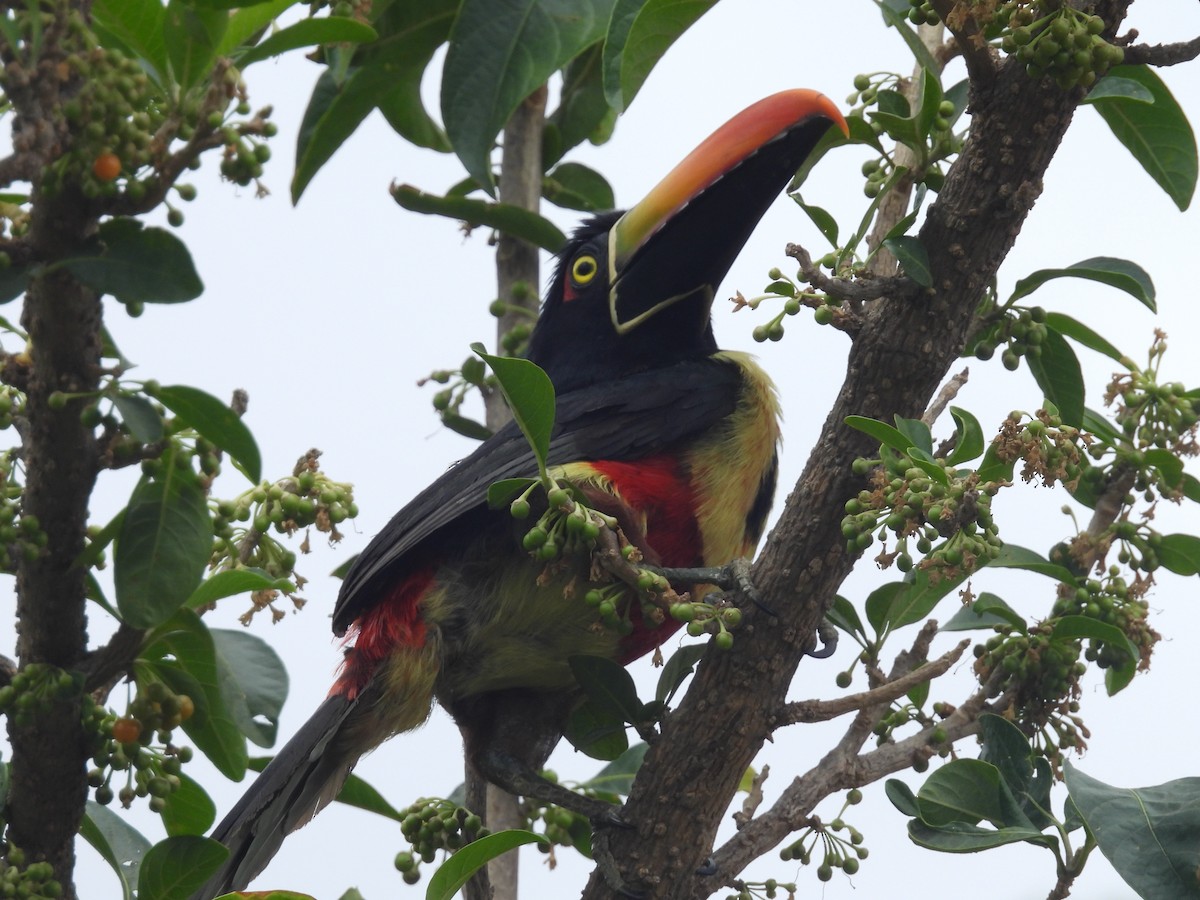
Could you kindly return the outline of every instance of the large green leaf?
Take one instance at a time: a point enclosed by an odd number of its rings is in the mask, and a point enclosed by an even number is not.
[[[211,629],[222,701],[243,735],[261,747],[270,747],[275,743],[279,716],[288,692],[288,678],[287,671],[277,653],[262,639],[245,630]]]
[[[1114,67],[1109,75],[1138,83],[1153,96],[1153,103],[1146,103],[1139,97],[1105,96],[1095,99],[1093,105],[1109,126],[1113,133],[1182,211],[1188,207],[1194,193],[1198,174],[1197,144],[1192,128],[1185,114],[1161,78],[1148,65]]]
[[[556,163],[571,149],[586,140],[599,144],[607,140],[615,126],[616,112],[608,104],[603,88],[602,65],[603,43],[598,42],[570,61],[563,71],[563,80],[557,108],[547,117],[543,150],[543,165],[547,167]]]
[[[99,292],[112,295],[122,302],[165,303],[185,302],[196,298],[203,292],[203,285],[195,269],[189,252],[183,242],[165,229],[143,227],[141,222],[128,218],[116,218],[103,223],[98,230],[104,247],[95,255],[70,259],[58,263],[86,284]]]
[[[124,900],[132,900],[133,892],[137,889],[140,865],[145,854],[151,847],[151,843],[122,816],[88,799],[80,829],[80,834],[114,870],[120,882]]]
[[[613,191],[607,180],[597,171],[578,163],[569,162],[560,164],[544,176],[542,191],[544,197],[550,202],[567,209],[589,212],[614,209],[615,205]]]
[[[451,900],[474,874],[491,860],[517,847],[532,843],[545,843],[545,838],[529,831],[507,830],[485,836],[463,847],[442,863],[431,878],[425,894],[426,900]]]
[[[627,109],[653,68],[676,40],[715,4],[717,0],[617,0],[604,48],[604,86],[609,105],[620,111]]]
[[[180,786],[166,798],[166,806],[162,813],[162,820],[168,834],[173,836],[183,834],[204,835],[215,821],[216,809],[215,804],[200,784],[184,773],[179,773]]]
[[[380,815],[401,823],[406,817],[407,813],[396,809],[373,787],[360,777],[351,774],[347,777],[336,799],[339,802]]]
[[[238,56],[237,60],[240,67],[244,68],[255,62],[277,56],[290,50],[316,45],[342,42],[365,43],[377,39],[377,32],[371,27],[350,17],[328,16],[328,17],[304,19],[276,32],[260,43]]]
[[[244,778],[248,758],[245,739],[238,723],[225,705],[221,674],[211,633],[195,613],[189,610],[180,610],[171,621],[157,629],[139,659],[139,665],[149,667],[146,677],[162,679],[173,691],[191,696],[196,712],[182,725],[186,734],[222,773],[232,780]]]
[[[908,824],[908,833],[911,840],[918,845],[927,849],[953,853],[973,853],[1009,844],[1026,841],[1051,845],[1055,840],[1030,827],[1008,827],[993,829],[962,822],[953,822],[937,827],[928,826],[919,819],[912,819]]]
[[[217,56],[232,56],[242,46],[260,38],[268,29],[269,24],[286,10],[295,4],[295,0],[264,0],[246,8],[237,10],[230,15],[229,22],[217,51]]]
[[[362,64],[366,73],[385,72],[388,80],[379,92],[378,105],[385,118],[395,131],[415,145],[445,153],[451,148],[442,127],[428,114],[421,96],[421,81],[436,51],[447,40],[459,6],[459,0],[404,0],[386,5],[375,24],[380,39],[361,50]]]
[[[975,459],[984,452],[986,443],[982,428],[977,418],[967,410],[952,405],[949,410],[956,424],[955,446],[947,458],[947,464],[955,465]]]
[[[941,66],[934,58],[916,31],[912,28],[903,14],[896,9],[882,2],[875,0],[876,4],[880,9],[886,23],[895,28],[924,72],[937,73],[941,71]]]
[[[1032,293],[1039,287],[1052,279],[1070,277],[1092,280],[1124,291],[1156,313],[1155,289],[1149,274],[1140,266],[1132,261],[1109,257],[1094,257],[1063,268],[1038,270],[1017,282],[1009,301],[1019,299]]]
[[[180,835],[167,838],[150,848],[143,858],[139,877],[138,900],[187,900],[217,869],[229,854],[229,850],[217,841],[196,835]]]
[[[1182,533],[1164,535],[1155,548],[1156,552],[1163,567],[1176,574],[1187,576],[1200,574],[1200,537]]]
[[[473,344],[471,349],[485,361],[495,374],[502,392],[518,425],[537,456],[540,469],[545,466],[555,419],[555,399],[553,385],[544,371],[528,360],[487,354],[482,344]]]
[[[994,765],[980,760],[956,759],[933,771],[917,792],[917,799],[922,821],[934,827],[954,822],[963,822],[974,825],[985,819],[998,827],[1005,824],[1005,811],[1000,794],[1002,782],[1000,772]]]
[[[1084,412],[1085,390],[1082,371],[1077,357],[1070,345],[1060,333],[1048,327],[1039,356],[1030,355],[1027,359],[1030,370],[1043,393],[1057,408],[1064,424],[1076,427],[1082,426]]]
[[[264,571],[255,567],[221,571],[205,579],[192,593],[188,598],[186,604],[190,609],[199,609],[224,598],[252,591],[267,590],[295,590],[295,585],[282,578],[273,578]]]
[[[1075,576],[1065,567],[1050,562],[1036,552],[1014,544],[1005,543],[998,556],[990,560],[987,565],[997,568],[1012,568],[1039,573],[1072,586],[1077,584]]]
[[[642,706],[636,692],[636,687],[631,675],[623,666],[607,658],[583,655],[570,657],[568,662],[578,684],[591,699],[603,707],[619,715],[627,722],[635,722],[640,718]]]
[[[1142,897],[1181,900],[1200,897],[1200,881],[1196,876],[1200,861],[1200,777],[1183,778],[1157,786],[1133,789],[1117,788],[1090,777],[1068,762],[1064,766],[1066,784],[1072,801],[1101,850],[1124,880]]]
[[[626,796],[631,790],[633,781],[649,748],[646,743],[639,743],[632,746],[619,757],[606,766],[590,779],[580,786]]]
[[[210,75],[217,48],[221,42],[229,20],[229,14],[223,10],[203,9],[188,0],[169,0],[163,20],[163,35],[174,83],[182,87],[185,92],[196,86]]]
[[[608,761],[615,760],[628,750],[629,746],[625,720],[621,715],[588,697],[572,711],[568,719],[564,735],[577,750],[593,758]]]
[[[682,646],[668,659],[659,676],[655,697],[658,702],[668,703],[686,678],[694,671],[696,665],[707,649],[707,644],[692,644]]]
[[[403,184],[392,187],[391,192],[397,203],[408,210],[425,214],[435,214],[465,221],[470,226],[486,226],[525,240],[555,254],[561,250],[567,238],[552,222],[536,213],[511,204],[496,203],[459,196],[440,196],[424,192],[412,186]]]
[[[469,174],[490,193],[493,185],[490,157],[494,139],[521,102],[579,53],[604,35],[615,0],[463,0],[451,31],[441,88],[441,107],[447,135]]]
[[[1119,362],[1123,355],[1120,350],[1088,326],[1071,317],[1064,314],[1051,312],[1047,314],[1045,323],[1050,329],[1114,360]]]
[[[216,398],[199,389],[184,385],[159,387],[154,396],[184,423],[227,453],[242,466],[249,480],[256,483],[261,479],[261,456],[253,435],[239,416],[233,409]]]
[[[114,580],[117,606],[123,621],[136,628],[151,628],[165,621],[183,605],[198,583],[212,550],[212,528],[204,492],[195,475],[166,460],[158,477],[141,479],[135,487],[121,523],[114,554]]]
[[[351,71],[344,81],[339,81],[332,70],[327,70],[319,76],[302,119],[297,139],[296,166],[290,189],[292,203],[297,203],[313,177],[375,107],[380,93],[390,80],[390,74],[383,67],[370,70],[357,69]]]
[[[913,280],[919,286],[929,288],[933,283],[933,278],[926,249],[918,237],[907,235],[901,235],[886,239],[883,244],[896,258],[902,267],[903,273]]]
[[[167,52],[163,34],[163,25],[165,10],[162,0],[95,0],[91,8],[92,17],[100,30],[113,36],[131,52],[151,65],[157,78],[165,77],[167,70]]]

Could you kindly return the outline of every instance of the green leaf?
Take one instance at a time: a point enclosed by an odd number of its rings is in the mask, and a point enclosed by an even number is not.
[[[897,779],[888,779],[885,783],[885,794],[894,807],[904,815],[915,818],[919,816],[919,809],[915,795],[907,784]]]
[[[1066,337],[1073,339],[1078,343],[1117,361],[1121,359],[1123,355],[1117,348],[1089,327],[1073,318],[1062,313],[1047,313],[1045,325],[1051,329]]]
[[[441,421],[444,426],[454,432],[468,438],[482,441],[490,437],[493,432],[483,424],[477,421],[451,412],[447,410],[441,414]]]
[[[566,237],[559,228],[543,216],[517,206],[457,196],[440,196],[424,192],[410,185],[396,185],[391,188],[392,196],[400,206],[414,212],[440,215],[465,221],[469,227],[486,226],[525,240],[552,253],[558,252],[566,244]]]
[[[579,786],[628,797],[635,777],[649,748],[646,743],[639,743],[632,746],[589,780]]]
[[[1153,448],[1145,451],[1144,458],[1148,466],[1156,470],[1163,482],[1173,490],[1178,490],[1182,487],[1184,472],[1184,464],[1182,459],[1171,451],[1159,448]]]
[[[949,486],[949,476],[947,472],[929,452],[913,446],[908,452],[909,457],[913,464],[924,471],[931,479],[944,486]]]
[[[113,402],[133,437],[141,443],[152,443],[161,439],[164,435],[162,416],[151,401],[140,395],[120,393],[113,397]]]
[[[1010,481],[1013,479],[1015,460],[1003,460],[998,456],[997,443],[989,444],[977,471],[979,478],[979,483],[984,484],[991,482]]]
[[[32,273],[29,266],[19,265],[10,265],[0,271],[0,304],[8,302],[21,296],[27,289]]]
[[[564,734],[568,741],[578,750],[593,758],[608,761],[615,760],[629,748],[625,721],[622,716],[588,697],[570,713]]]
[[[1081,639],[1089,639],[1105,643],[1122,651],[1126,654],[1128,666],[1134,666],[1140,658],[1139,650],[1126,634],[1115,626],[1083,615],[1069,615],[1055,618],[1051,638],[1056,641],[1063,641]]]
[[[555,401],[553,385],[544,371],[528,360],[487,354],[482,344],[471,344],[471,349],[487,363],[497,378],[501,391],[513,414],[514,418],[534,451],[539,463],[539,471],[544,470],[555,419]]]
[[[920,89],[919,96],[920,102],[917,114],[918,134],[923,138],[930,134],[934,124],[940,113],[940,105],[943,99],[943,95],[941,85],[936,73],[938,69],[922,68],[920,74]]]
[[[197,746],[226,777],[236,781],[244,777],[247,761],[246,742],[238,723],[225,705],[226,690],[221,683],[223,670],[218,664],[213,637],[199,617],[191,610],[182,610],[150,636],[138,664],[150,667],[145,677],[157,677],[178,693],[188,694],[194,701],[196,709],[192,717],[183,723],[183,729]]]
[[[598,144],[605,142],[611,134],[617,113],[609,105],[604,93],[602,64],[604,43],[598,42],[569,62],[563,71],[563,83],[559,93],[559,105],[547,118],[543,154],[543,165],[549,166],[559,161],[565,153],[585,140]]]
[[[998,829],[986,828],[962,822],[952,822],[936,827],[929,826],[917,819],[912,819],[907,828],[910,839],[919,846],[932,850],[954,853],[973,853],[1023,841],[1049,846],[1055,843],[1055,839],[1032,828],[1007,827]]]
[[[1074,351],[1060,333],[1048,327],[1039,355],[1026,357],[1029,368],[1045,397],[1055,404],[1064,424],[1081,428],[1084,412],[1084,382],[1081,368]]]
[[[1131,789],[1113,787],[1085,774],[1067,761],[1064,767],[1066,784],[1072,801],[1100,849],[1124,880],[1142,897],[1172,898],[1178,900],[1200,897],[1200,882],[1196,877],[1198,859],[1196,835],[1200,833],[1200,777],[1185,778],[1150,787]]]
[[[716,0],[619,0],[612,9],[611,19],[604,47],[604,85],[609,104],[618,111],[626,110],[644,83],[650,72],[676,40],[715,4]]]
[[[515,848],[529,843],[546,843],[546,838],[528,831],[507,830],[488,835],[470,843],[450,856],[437,870],[430,879],[425,895],[426,900],[451,900],[474,874],[490,861]]]
[[[1002,782],[1000,771],[991,763],[973,759],[956,759],[933,771],[918,791],[917,798],[921,821],[936,828],[954,822],[974,825],[985,819],[1000,828],[1006,825],[1006,807],[1002,797]]]
[[[794,193],[790,195],[834,248],[838,247],[838,238],[839,230],[837,221],[829,212],[818,206],[806,204],[799,193]],[[838,131],[836,128],[829,131]]]
[[[265,0],[242,9],[238,9],[230,15],[228,25],[216,52],[216,56],[234,56],[243,45],[250,46],[252,41],[261,39],[262,35],[268,32],[268,26],[280,15],[295,4],[294,0]]]
[[[180,786],[166,798],[166,806],[161,815],[167,834],[173,836],[185,834],[202,835],[214,824],[217,807],[201,785],[184,773],[179,773]]]
[[[133,900],[133,891],[137,889],[142,859],[151,846],[150,842],[121,816],[92,800],[88,800],[80,828],[80,834],[112,868],[120,881],[124,900]]]
[[[276,652],[260,638],[245,630],[210,629],[217,668],[222,702],[243,735],[261,747],[270,747],[275,743],[280,712],[287,696],[289,684],[286,668]]]
[[[932,287],[933,279],[929,264],[928,255],[920,239],[915,236],[902,235],[886,239],[883,244],[896,258],[903,268],[905,274],[921,287]]]
[[[1095,83],[1082,103],[1093,104],[1101,100],[1120,99],[1136,101],[1151,104],[1155,102],[1154,94],[1146,87],[1137,80],[1112,74],[1108,74]]]
[[[288,51],[304,47],[345,42],[352,43],[365,43],[373,41],[378,37],[376,30],[363,22],[347,17],[329,16],[322,18],[308,18],[277,31],[260,43],[237,57],[239,67],[244,68],[256,62],[283,54]]]
[[[1114,67],[1109,76],[1137,82],[1153,96],[1153,103],[1119,97],[1101,97],[1092,104],[1118,139],[1181,210],[1187,209],[1195,190],[1198,168],[1196,139],[1186,115],[1159,76],[1148,65]]]
[[[468,173],[491,194],[493,185],[490,157],[494,140],[519,104],[580,52],[603,36],[615,0],[577,0],[569,5],[551,0],[509,0],[501,4],[490,0],[463,0],[453,25],[441,83],[441,107],[448,137]]]
[[[975,416],[967,410],[951,405],[950,412],[956,424],[956,433],[955,446],[947,458],[947,463],[952,466],[973,460],[985,451],[985,440],[981,425]]]
[[[635,684],[632,677],[624,667],[612,660],[602,657],[580,655],[568,657],[568,662],[576,681],[590,699],[605,708],[623,717],[625,722],[636,722],[640,717],[642,705],[637,695]]]
[[[93,19],[99,28],[115,37],[131,52],[151,65],[154,70],[154,77],[161,82],[167,72],[167,52],[163,34],[165,8],[161,0],[95,0],[91,10]]]
[[[499,481],[490,485],[487,494],[487,501],[490,508],[498,509],[511,503],[517,495],[521,494],[531,486],[539,483],[537,479],[531,478],[513,478]]]
[[[989,561],[987,565],[998,568],[1012,568],[1039,573],[1072,586],[1077,586],[1077,582],[1073,574],[1064,567],[1050,562],[1036,552],[1014,544],[1005,543],[997,557]]]
[[[656,700],[665,703],[669,702],[685,679],[691,674],[707,648],[707,643],[681,646],[667,661],[660,674],[655,694]]]
[[[1084,418],[1084,430],[1114,445],[1120,445],[1124,440],[1124,436],[1107,420],[1103,414],[1085,407]]]
[[[205,495],[192,472],[183,472],[169,459],[164,461],[160,476],[153,479],[143,477],[134,488],[117,536],[114,557],[114,580],[117,606],[125,623],[136,628],[151,628],[165,621],[183,605],[198,583],[212,550],[212,528]]]
[[[883,422],[877,420],[859,416],[848,416],[845,420],[846,424],[873,437],[882,444],[902,453],[906,453],[909,447],[913,446],[912,442],[907,436],[897,429]]]
[[[394,130],[414,145],[442,152],[450,152],[450,144],[440,124],[434,120],[425,107],[421,94],[422,81],[437,50],[448,40],[459,6],[458,0],[421,0],[421,2],[405,2],[386,4],[374,24],[379,34],[378,41],[361,49],[363,67],[378,90],[377,99],[379,109]]]
[[[1178,533],[1163,536],[1159,545],[1154,548],[1162,565],[1173,573],[1186,576],[1200,574],[1200,537],[1189,534]]]
[[[836,595],[832,606],[826,615],[827,620],[846,633],[866,637],[865,629],[856,609],[850,601],[841,595]]]
[[[1121,290],[1132,296],[1153,312],[1157,312],[1154,286],[1150,277],[1143,268],[1131,261],[1112,257],[1094,257],[1063,268],[1038,270],[1018,281],[1010,298],[1010,302],[1029,295],[1046,282],[1057,278],[1072,277],[1099,282]]]
[[[217,48],[220,44],[229,20],[229,14],[222,10],[202,9],[187,0],[169,0],[163,19],[163,36],[173,81],[187,92],[210,75]]]
[[[886,23],[894,27],[906,44],[917,62],[923,70],[932,73],[940,72],[941,68],[917,33],[909,25],[906,18],[894,9],[877,0],[876,4],[880,9]]]
[[[865,605],[867,620],[878,635],[883,635],[891,618],[890,610],[897,597],[902,596],[909,586],[902,582],[891,582],[874,589],[868,596]]]
[[[564,208],[588,212],[614,209],[615,201],[612,189],[607,180],[597,171],[578,163],[570,162],[560,164],[543,178],[542,195],[550,202]]]
[[[261,456],[253,436],[239,415],[230,407],[211,395],[199,389],[184,385],[160,386],[154,397],[177,416],[180,420],[226,452],[242,466],[248,479],[255,483],[261,480]]]
[[[1015,628],[1024,633],[1029,629],[1026,621],[1001,598],[995,594],[983,592],[974,602],[959,609],[951,619],[941,626],[941,631],[958,631],[991,628],[996,625],[1007,625]]]
[[[995,766],[1000,772],[1004,788],[1008,791],[1003,801],[1013,807],[1005,823],[1006,827],[1045,828],[1053,822],[1047,811],[1050,807],[1049,791],[1054,779],[1044,759],[1038,759],[1036,770],[1029,741],[1016,725],[1001,716],[985,713],[980,718],[981,760]]]
[[[207,578],[191,593],[185,604],[189,609],[199,609],[224,598],[253,591],[266,590],[295,590],[295,585],[282,578],[274,578],[261,569],[253,568],[242,568],[222,571]]]
[[[166,303],[184,302],[197,298],[204,289],[186,246],[170,232],[157,228],[144,228],[140,222],[129,218],[116,218],[103,223],[98,230],[104,247],[97,255],[64,260],[49,268],[63,267],[87,285],[101,293],[114,295],[120,302]]]
[[[336,799],[339,802],[374,813],[401,823],[407,815],[396,809],[372,786],[358,776],[350,774],[344,783]]]
[[[931,580],[924,570],[913,573],[911,581],[907,581],[901,586],[905,589],[897,593],[887,611],[887,622],[889,630],[896,629],[925,620],[940,601],[957,588],[968,577],[966,572],[957,577],[942,577],[936,581]]]
[[[187,900],[219,867],[229,854],[229,850],[215,840],[195,835],[181,835],[166,838],[149,849],[143,858],[139,877],[138,900]]]
[[[931,428],[921,420],[907,418],[897,415],[894,418],[897,430],[907,438],[909,448],[916,448],[928,454],[932,453],[933,448]]]

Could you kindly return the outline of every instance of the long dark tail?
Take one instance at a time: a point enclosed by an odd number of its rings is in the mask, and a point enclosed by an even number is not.
[[[191,900],[209,900],[222,894],[243,889],[272,859],[286,835],[305,824],[336,795],[362,750],[351,741],[335,740],[358,703],[337,694],[328,698],[268,765],[211,835],[230,849],[230,855],[220,869]]]

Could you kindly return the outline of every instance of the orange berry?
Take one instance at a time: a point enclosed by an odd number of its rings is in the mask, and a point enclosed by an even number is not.
[[[195,709],[194,701],[187,695],[179,695],[179,715],[181,721],[186,721],[190,719],[194,713]]]
[[[113,153],[105,152],[96,157],[92,166],[94,177],[103,182],[108,182],[117,178],[120,174],[122,168],[120,159]]]
[[[118,718],[113,725],[113,739],[119,743],[124,744],[132,743],[137,741],[141,733],[142,728],[141,724],[137,719],[127,718]]]

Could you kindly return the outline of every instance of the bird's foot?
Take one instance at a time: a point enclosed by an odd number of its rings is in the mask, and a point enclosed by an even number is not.
[[[728,594],[738,594],[747,598],[756,606],[769,615],[777,615],[762,600],[760,594],[750,576],[750,561],[745,558],[738,558],[723,566],[711,567],[681,568],[644,567],[661,575],[673,584],[687,585],[706,584],[714,585]]]
[[[823,620],[817,628],[817,636],[821,643],[820,649],[815,647],[807,651],[806,655],[818,659],[825,659],[831,657],[838,647],[839,633],[836,627],[827,620]]]

